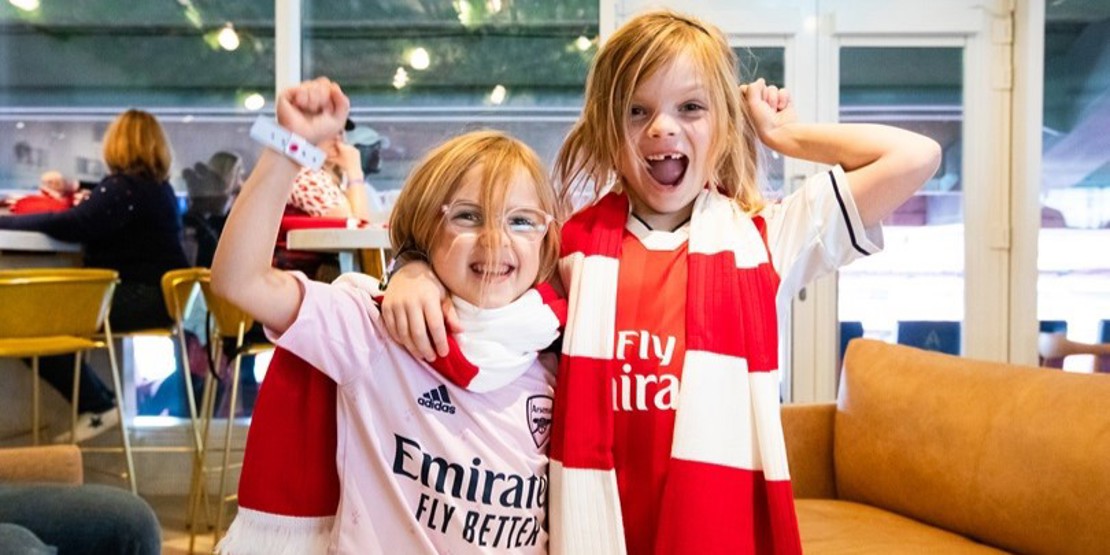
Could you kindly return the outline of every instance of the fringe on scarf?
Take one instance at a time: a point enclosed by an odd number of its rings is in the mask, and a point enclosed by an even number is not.
[[[227,533],[215,548],[215,552],[222,555],[311,555],[327,553],[335,517],[293,517],[261,512],[241,507]]]

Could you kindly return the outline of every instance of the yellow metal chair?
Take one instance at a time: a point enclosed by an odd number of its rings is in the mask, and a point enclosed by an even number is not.
[[[193,475],[190,481],[190,496],[187,502],[188,512],[186,519],[187,526],[191,529],[196,526],[195,516],[192,511],[195,505],[192,495],[202,493],[193,491],[192,484],[197,483],[197,473],[203,471],[204,440],[194,392],[194,388],[185,330],[185,321],[201,294],[200,282],[207,282],[210,278],[210,269],[201,267],[196,267],[168,271],[163,277],[161,283],[166,309],[173,323],[169,333],[178,343],[178,350],[181,354],[181,361],[191,428],[193,460]],[[207,363],[211,367],[210,359]]]
[[[190,447],[185,448],[198,458],[201,450],[200,428],[193,391],[192,379],[184,329],[184,321],[200,292],[199,281],[209,275],[208,268],[185,268],[166,272],[161,281],[163,299],[171,324],[165,328],[149,328],[124,332],[116,332],[112,334],[113,340],[123,340],[140,336],[164,337],[178,342],[180,348],[181,366],[184,371],[184,378],[193,439]],[[182,446],[140,446],[131,448],[131,452],[144,452],[169,453],[182,451]],[[113,367],[122,369],[115,347],[115,341],[107,341],[106,336],[102,335],[97,339],[104,341],[108,349],[110,360]]]
[[[273,345],[267,342],[248,342],[246,338],[247,331],[253,326],[253,319],[237,307],[211,291],[210,281],[207,277],[199,283],[213,324],[210,336],[210,345],[220,350],[226,338],[234,341],[234,350],[226,354],[230,360],[232,371],[229,377],[230,385],[229,412],[225,429],[222,462],[220,466],[220,475],[214,544],[218,543],[223,530],[225,507],[227,503],[237,500],[237,493],[228,493],[228,471],[234,467],[240,467],[241,463],[231,464],[230,458],[233,435],[235,408],[238,401],[242,356],[254,355],[273,349]],[[209,373],[202,396],[203,446],[200,458],[202,462],[206,459],[208,448],[208,432],[210,422],[215,411],[216,391],[213,375]],[[198,504],[203,497],[204,468],[195,473],[190,496]],[[213,361],[219,361],[219,351],[213,353]],[[195,515],[195,506],[189,511]]]
[[[111,332],[108,320],[112,297],[119,276],[115,271],[102,269],[49,268],[43,269],[0,270],[0,357],[31,358],[34,377],[32,418],[33,442],[39,444],[40,409],[39,357],[66,354],[75,354],[74,384],[71,419],[71,437],[75,437],[80,366],[83,353],[91,349],[108,348],[112,364],[112,381],[117,396],[116,409],[119,417],[122,447],[127,467],[126,475],[132,492],[137,492],[132,452],[125,424],[120,373],[111,348]],[[102,330],[105,340],[96,339]]]
[[[386,269],[388,265],[388,260],[391,256],[391,251],[384,249],[362,249],[358,251],[360,270],[364,273],[373,277],[379,280],[383,278]]]

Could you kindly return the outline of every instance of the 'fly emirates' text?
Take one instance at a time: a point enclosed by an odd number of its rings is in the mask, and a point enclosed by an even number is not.
[[[632,364],[626,362],[621,365],[621,373],[613,378],[613,410],[618,411],[674,410],[678,407],[679,379],[671,373],[665,373],[673,358],[677,339],[673,336],[657,336],[645,331],[622,330],[617,332],[616,360],[658,360],[660,374],[632,374]]]
[[[395,434],[395,452],[392,469],[395,474],[418,482],[431,493],[421,493],[416,508],[415,517],[430,529],[445,534],[457,534],[467,542],[482,547],[501,549],[513,549],[537,544],[540,531],[545,524],[541,519],[546,503],[548,480],[546,474],[525,476],[498,472],[483,467],[483,460],[476,458],[462,463],[450,461],[425,451],[417,441]],[[457,511],[458,507],[450,498],[485,505],[479,510]]]

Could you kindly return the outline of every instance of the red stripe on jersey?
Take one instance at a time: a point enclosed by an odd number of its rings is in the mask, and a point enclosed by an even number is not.
[[[556,389],[574,390],[576,394],[570,398],[557,396],[554,406],[550,453],[551,457],[561,461],[565,468],[612,468],[613,417],[610,379],[598,379],[598,376],[610,376],[615,362],[563,354]],[[572,436],[579,439],[571,445],[563,443],[566,435],[561,429],[576,430]]]
[[[766,481],[762,472],[692,461],[674,459],[671,464],[660,517],[668,525],[660,527],[656,539],[655,554],[727,554],[734,555],[793,554],[802,552],[794,510],[790,482]]]

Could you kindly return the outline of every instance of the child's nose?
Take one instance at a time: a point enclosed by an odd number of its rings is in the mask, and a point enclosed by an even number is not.
[[[485,226],[482,230],[479,236],[479,240],[484,247],[500,247],[509,243],[509,239],[508,232],[504,225],[496,225],[494,226]]]
[[[649,128],[649,135],[653,138],[658,138],[675,135],[678,131],[678,126],[676,120],[669,114],[660,111],[652,120],[651,126]]]

